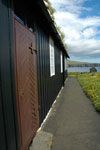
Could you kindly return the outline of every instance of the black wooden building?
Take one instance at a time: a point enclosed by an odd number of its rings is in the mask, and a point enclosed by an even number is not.
[[[26,150],[40,125],[45,117],[53,102],[56,98],[67,77],[66,62],[67,57],[69,57],[59,35],[57,31],[46,7],[42,0],[31,0],[27,1],[13,0],[0,0],[0,150]]]

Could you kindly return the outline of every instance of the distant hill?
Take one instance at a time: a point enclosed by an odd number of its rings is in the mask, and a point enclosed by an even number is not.
[[[93,67],[94,66],[95,67],[100,66],[100,63],[93,63],[83,62],[71,61],[67,60],[67,63],[68,67]]]

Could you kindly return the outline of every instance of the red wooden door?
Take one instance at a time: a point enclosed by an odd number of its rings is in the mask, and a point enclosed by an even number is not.
[[[14,20],[14,24],[15,42],[15,54],[16,78],[16,91],[18,114],[19,130],[20,140],[21,150],[26,150],[31,141],[35,134],[39,126],[39,119],[38,106],[38,102],[37,75],[37,55],[35,49],[36,49],[35,44],[35,34],[34,34],[28,30],[28,28],[23,25],[18,21],[15,18]]]

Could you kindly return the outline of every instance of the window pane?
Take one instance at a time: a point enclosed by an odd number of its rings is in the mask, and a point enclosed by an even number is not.
[[[51,37],[49,39],[49,43],[50,57],[50,76],[56,75],[55,74],[55,61],[54,48],[54,43]]]
[[[63,62],[62,55],[62,51],[61,53],[61,74],[63,71]]]

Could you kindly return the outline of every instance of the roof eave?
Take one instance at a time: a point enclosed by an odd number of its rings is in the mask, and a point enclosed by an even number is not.
[[[66,50],[60,36],[54,24],[54,22],[51,17],[44,2],[42,1],[44,0],[38,0],[38,3],[42,10],[45,16],[48,21],[48,22],[50,25],[52,29],[52,30],[56,36],[59,41],[60,44],[62,48],[65,53],[67,58],[70,58],[67,51]]]

